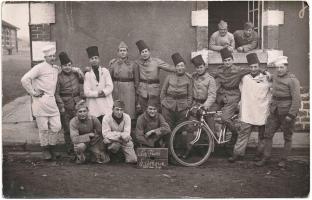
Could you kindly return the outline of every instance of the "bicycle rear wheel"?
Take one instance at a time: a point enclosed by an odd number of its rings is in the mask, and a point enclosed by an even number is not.
[[[212,151],[213,147],[213,139],[209,131],[206,127],[202,126],[200,122],[195,120],[190,121],[186,121],[179,124],[173,131],[170,138],[170,150],[175,160],[180,164],[184,166],[198,166],[204,163],[209,157]]]

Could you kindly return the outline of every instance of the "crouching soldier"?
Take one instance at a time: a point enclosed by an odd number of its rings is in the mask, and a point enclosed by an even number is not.
[[[65,52],[60,52],[59,57],[60,61],[62,70],[58,77],[55,94],[56,102],[58,106],[61,116],[61,121],[64,133],[64,138],[68,153],[73,153],[73,146],[70,137],[69,123],[72,118],[76,115],[75,105],[82,100],[83,96],[83,89],[82,87],[84,76],[77,72],[72,70],[72,62],[68,56]]]
[[[175,65],[176,69],[176,73],[168,75],[163,85],[162,90],[160,95],[162,106],[162,113],[170,127],[172,129],[181,122],[185,120],[185,116],[188,108],[192,105],[192,83],[190,78],[185,72],[185,62],[179,53],[172,54],[172,59]]]
[[[166,144],[166,140],[165,137],[168,136],[171,131],[169,126],[162,115],[158,112],[158,108],[159,104],[157,99],[150,98],[147,104],[147,108],[145,112],[141,115],[139,117],[137,121],[135,133],[136,142],[142,147],[162,147]]]
[[[77,158],[76,163],[81,164],[86,161],[86,151],[89,151],[91,154],[91,161],[95,161],[97,163],[106,163],[110,161],[109,157],[106,153],[104,148],[103,141],[101,126],[99,120],[95,117],[88,114],[89,110],[84,100],[77,103],[76,108],[77,112],[77,116],[73,118],[70,122],[70,134],[72,141],[74,145],[74,150]]]
[[[131,119],[129,115],[124,113],[125,103],[119,100],[115,100],[113,107],[113,114],[105,115],[102,122],[102,132],[104,140],[103,140],[105,145],[109,151],[113,153],[117,153],[121,147],[121,149],[124,155],[126,163],[137,163],[137,157],[134,150],[134,146],[130,135],[131,127]]]

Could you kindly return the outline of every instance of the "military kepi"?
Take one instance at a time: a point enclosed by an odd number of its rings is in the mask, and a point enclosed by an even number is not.
[[[136,42],[137,48],[138,46],[139,52],[140,52],[145,49],[149,49],[149,48],[145,43],[143,40],[140,40]]]
[[[99,56],[98,49],[98,47],[96,46],[91,46],[86,49],[89,59],[90,58],[92,58],[94,56]]]
[[[246,60],[247,58],[248,65],[257,64],[261,62],[259,60],[256,53],[251,53],[247,55],[246,56]]]
[[[191,59],[191,61],[195,66],[196,67],[203,65],[205,65],[205,63],[201,55],[199,55],[195,56],[195,57]]]
[[[59,57],[61,65],[65,65],[69,63],[70,62],[72,62],[69,58],[67,54],[65,52],[61,52],[59,55]]]
[[[225,48],[221,49],[220,54],[221,54],[222,60],[223,60],[230,57],[233,58],[232,52],[230,51],[229,50],[226,46]]]
[[[184,59],[182,57],[179,53],[175,53],[171,56],[173,61],[173,62],[175,66],[181,62],[185,63]]]

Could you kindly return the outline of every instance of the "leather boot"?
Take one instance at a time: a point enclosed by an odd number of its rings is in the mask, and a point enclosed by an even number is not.
[[[50,145],[50,151],[52,155],[52,159],[55,160],[59,158],[60,158],[60,154],[61,153],[57,152],[56,147],[56,145]]]
[[[46,146],[42,146],[42,151],[43,159],[47,161],[53,160],[52,159],[52,154],[51,154],[49,146],[48,145]]]

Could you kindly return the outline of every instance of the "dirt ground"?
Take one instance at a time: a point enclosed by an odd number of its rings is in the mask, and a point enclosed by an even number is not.
[[[309,180],[310,178],[309,161],[296,160],[290,161],[286,169],[281,170],[277,166],[278,159],[273,157],[269,165],[264,167],[255,167],[252,156],[247,156],[244,161],[239,161],[233,164],[227,162],[225,157],[216,155],[211,158],[203,165],[199,167],[184,167],[175,165],[171,165],[166,169],[139,169],[134,165],[130,165],[114,161],[108,164],[91,164],[77,165],[70,161],[70,157],[64,157],[56,162],[47,162],[41,161],[39,153],[31,153],[9,154],[5,153],[3,163],[3,191],[4,197],[11,198],[96,198],[186,198],[193,197],[207,198],[254,197],[305,197],[308,195],[310,186]]]

